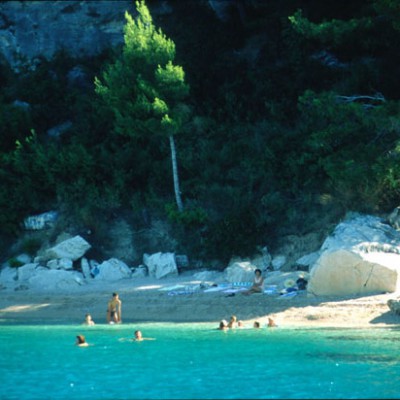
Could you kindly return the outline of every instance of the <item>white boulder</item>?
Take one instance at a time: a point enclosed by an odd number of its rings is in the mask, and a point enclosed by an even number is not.
[[[88,260],[84,257],[81,260],[81,269],[83,274],[86,279],[88,279],[92,278],[90,265]]]
[[[38,268],[35,272],[28,280],[29,287],[35,288],[39,288],[43,290],[67,289],[74,288],[78,287],[86,283],[82,274],[76,271],[54,270],[50,270],[43,268]]]
[[[168,276],[173,275],[178,275],[178,271],[175,259],[174,253],[163,253],[159,252],[151,255],[145,254],[143,256],[143,263],[148,269],[149,275],[158,279]]]
[[[1,270],[0,275],[0,286],[8,287],[14,285],[17,279],[17,269],[15,268],[9,267],[5,267]]]
[[[132,270],[122,261],[115,258],[110,258],[112,259],[107,260],[97,266],[99,271],[97,275],[95,275],[95,280],[110,281],[115,281],[128,278],[131,278],[132,274]]]
[[[82,257],[92,246],[84,239],[78,235],[74,237],[66,240],[49,249],[47,249],[44,255],[44,259],[49,260],[54,259],[58,259],[67,258],[74,261]]]
[[[400,233],[385,223],[379,217],[353,215],[338,225],[331,236],[326,239],[321,248],[319,257],[310,270],[310,279],[307,290],[314,295],[357,295],[370,294],[378,292],[395,292],[399,289],[400,261]]]
[[[61,258],[59,259],[54,259],[47,262],[46,266],[50,269],[57,269],[72,270],[73,268],[73,262],[71,259],[65,258]]]
[[[257,267],[252,264],[251,262],[247,261],[240,262],[234,262],[225,269],[224,272],[226,281],[231,283],[238,282],[253,282],[254,278],[254,272]]]
[[[17,280],[20,281],[27,281],[30,277],[34,275],[36,271],[36,269],[41,268],[38,263],[28,263],[30,264],[25,264],[25,265],[18,268],[17,269]]]

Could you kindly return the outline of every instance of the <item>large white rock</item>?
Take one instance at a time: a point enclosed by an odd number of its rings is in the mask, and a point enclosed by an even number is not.
[[[90,279],[92,278],[90,265],[88,260],[84,257],[81,260],[81,266],[82,272],[84,276],[86,279]]]
[[[203,282],[218,283],[225,282],[224,273],[220,271],[205,270],[205,271],[198,272],[193,274],[193,278],[196,280]]]
[[[399,267],[395,264],[399,262],[399,255],[395,254],[381,254],[375,253],[362,255],[346,249],[338,249],[338,250],[323,253],[310,274],[310,282],[308,287],[308,291],[316,295],[349,295],[353,294],[358,295],[376,292],[393,292],[397,291],[399,282]]]
[[[132,274],[132,270],[122,261],[115,258],[112,258],[106,261],[105,261],[97,266],[99,273],[95,277],[96,280],[109,281],[115,281],[128,278],[131,278]]]
[[[234,262],[225,269],[224,272],[226,281],[231,283],[238,282],[253,282],[254,278],[254,272],[257,267],[252,264],[251,262],[247,261],[240,262]]]
[[[35,274],[37,268],[41,268],[38,263],[28,263],[30,264],[25,264],[25,265],[18,268],[17,269],[17,280],[20,281],[26,281],[32,276]]]
[[[17,279],[17,270],[16,268],[8,267],[8,266],[3,268],[0,272],[0,286],[9,287],[15,285],[15,283]]]
[[[145,254],[143,256],[143,264],[148,268],[149,276],[154,277],[158,279],[168,276],[173,275],[178,275],[178,271],[175,259],[174,253],[163,253],[159,252],[151,255]]]
[[[310,279],[307,290],[314,295],[357,295],[370,294],[378,292],[394,292],[399,289],[400,261],[400,233],[385,223],[379,217],[353,215],[338,225],[331,236],[326,239],[321,248],[319,257],[310,270]]]
[[[282,255],[280,255],[273,258],[271,263],[274,270],[279,270],[285,265],[286,261],[286,257]]]
[[[91,245],[79,235],[74,237],[66,240],[49,249],[47,249],[44,255],[44,259],[48,260],[55,259],[59,259],[66,258],[74,261],[78,259],[84,255],[91,247]]]
[[[51,269],[57,269],[72,270],[73,268],[73,262],[71,259],[65,258],[61,258],[59,259],[54,259],[47,262],[46,266]]]
[[[303,267],[309,267],[313,265],[318,259],[320,255],[320,253],[318,252],[314,252],[305,255],[297,259],[296,262],[297,265]]]
[[[82,274],[76,271],[55,270],[51,270],[40,268],[36,270],[35,274],[30,277],[28,281],[29,286],[33,288],[39,288],[43,290],[67,289],[74,288],[78,287],[86,283]]]

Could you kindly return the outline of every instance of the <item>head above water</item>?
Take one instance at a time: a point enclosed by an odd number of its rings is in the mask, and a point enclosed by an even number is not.
[[[134,333],[136,339],[141,339],[142,337],[142,332],[140,330],[136,330]]]
[[[82,344],[86,342],[85,336],[81,335],[77,335],[76,337],[79,344]]]
[[[228,322],[225,320],[221,320],[219,324],[219,328],[222,329],[228,328]]]

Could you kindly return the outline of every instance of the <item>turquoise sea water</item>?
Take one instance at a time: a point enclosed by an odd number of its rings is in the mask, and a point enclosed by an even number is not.
[[[136,324],[84,326],[70,325],[2,325],[0,327],[0,399],[239,399],[276,398],[280,399],[303,398],[331,399],[400,398],[400,329],[304,329],[286,328],[238,329],[225,332],[216,330],[213,324]],[[131,342],[118,339],[132,337],[135,329],[141,329],[145,337],[155,337],[155,341]],[[84,334],[92,347],[80,348],[74,345],[76,334]]]

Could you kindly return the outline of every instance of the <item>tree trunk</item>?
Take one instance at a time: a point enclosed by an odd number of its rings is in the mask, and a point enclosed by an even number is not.
[[[172,134],[171,136],[170,134],[169,138],[171,153],[172,168],[173,174],[174,190],[175,192],[176,202],[179,212],[183,212],[183,206],[181,198],[181,194],[179,184],[178,169],[177,165],[176,152],[174,139]]]

